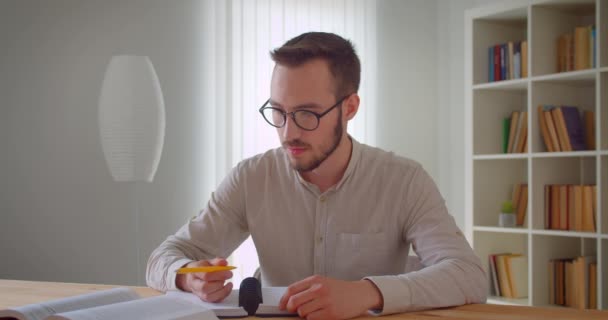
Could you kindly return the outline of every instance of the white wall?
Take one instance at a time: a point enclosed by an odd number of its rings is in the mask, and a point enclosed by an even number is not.
[[[464,20],[464,10],[502,0],[431,0],[380,0],[378,4],[378,125],[377,142],[380,147],[419,161],[436,181],[451,213],[460,227],[464,228]]]
[[[436,143],[438,135],[437,110],[437,64],[438,50],[436,38],[437,30],[437,1],[419,0],[411,1],[389,0],[378,1],[378,28],[377,49],[378,63],[377,145],[379,147],[416,160],[421,163],[434,179],[438,179],[438,164]]]
[[[444,0],[438,0],[436,4],[438,29],[436,40],[438,44],[437,77],[437,87],[438,105],[436,117],[438,132],[436,143],[438,172],[437,179],[439,187],[446,200],[447,205],[451,213],[460,227],[464,229],[464,196],[464,173],[465,165],[464,116],[465,112],[464,101],[464,16],[467,9],[486,5],[506,0],[460,0],[456,1]]]
[[[127,284],[143,283],[143,272],[149,252],[199,210],[213,187],[203,180],[205,165],[202,119],[209,109],[203,102],[205,93],[202,73],[205,54],[203,26],[212,14],[206,9],[207,1],[122,0],[56,0],[52,1],[0,0],[0,227],[0,278]],[[105,164],[98,136],[97,101],[106,65],[112,54],[150,55],[161,83],[167,109],[166,139],[161,162],[154,183],[137,185],[113,182]],[[135,237],[135,207],[140,206],[139,237]],[[141,246],[138,266],[136,246],[139,242]]]
[[[143,269],[149,252],[204,204],[217,181],[209,178],[212,166],[205,157],[205,150],[213,150],[214,137],[204,133],[202,118],[213,113],[205,101],[210,77],[205,75],[206,44],[213,17],[208,1],[122,0],[0,0],[0,167],[0,278],[130,284],[143,283]],[[464,221],[464,130],[463,125],[464,91],[464,9],[492,1],[458,0],[412,1],[384,0],[378,2],[378,146],[418,160],[436,180],[457,222],[462,226]],[[167,111],[166,141],[159,168],[154,183],[136,185],[113,182],[105,166],[98,137],[97,118],[97,100],[106,65],[111,55],[125,53],[148,55],[154,64],[163,89]],[[140,207],[139,236],[135,236],[135,208]],[[136,244],[141,246],[138,262]]]

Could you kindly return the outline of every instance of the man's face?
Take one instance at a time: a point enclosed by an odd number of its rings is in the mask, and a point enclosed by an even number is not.
[[[324,60],[316,59],[297,67],[288,67],[276,64],[273,74],[271,85],[271,101],[274,107],[278,107],[286,112],[292,112],[298,110],[308,110],[320,114],[326,111],[342,97],[336,97],[333,80],[327,64]],[[293,168],[301,172],[307,172],[315,169],[333,153],[339,144],[343,134],[342,107],[338,106],[320,119],[318,128],[312,131],[305,130],[297,126],[288,114],[286,125],[277,129],[282,145],[286,152]]]

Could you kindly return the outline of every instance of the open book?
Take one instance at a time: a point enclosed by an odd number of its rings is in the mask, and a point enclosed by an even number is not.
[[[210,303],[204,302],[192,294],[183,292],[170,292],[162,296],[142,298],[132,289],[124,288],[115,288],[72,297],[18,307],[0,311],[0,320],[10,319],[25,320],[93,320],[109,319],[118,320],[147,319],[152,320],[206,320],[222,318],[246,317],[247,313],[238,305],[238,290],[233,290],[229,296],[221,303]],[[284,316],[295,315],[278,309],[279,300],[287,288],[281,287],[262,288],[264,303],[259,306],[257,314],[263,316]]]

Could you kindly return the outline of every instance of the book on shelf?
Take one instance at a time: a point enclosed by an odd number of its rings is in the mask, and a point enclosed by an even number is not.
[[[496,255],[489,255],[488,258],[489,265],[489,269],[491,284],[490,288],[491,292],[490,294],[496,296],[502,296],[500,289],[496,265]]]
[[[595,217],[596,213],[594,194],[596,189],[595,185],[545,185],[544,199],[545,229],[552,230],[564,230],[584,232],[595,232],[596,228],[596,221]]]
[[[522,65],[521,61],[522,57],[521,52],[521,42],[514,42],[513,44],[514,48],[513,59],[514,63],[513,70],[513,77],[514,79],[518,79],[522,78]]]
[[[568,141],[573,152],[574,151],[581,151],[586,149],[583,128],[583,124],[581,120],[580,113],[577,107],[569,106],[563,106],[558,108],[560,109],[565,122],[566,130],[568,138]]]
[[[549,195],[549,201],[550,205],[549,210],[549,221],[550,229],[555,230],[560,230],[561,226],[560,220],[561,214],[560,216],[559,186],[557,185],[551,185],[549,189],[550,190]]]
[[[495,57],[494,52],[494,47],[489,47],[488,50],[488,59],[489,63],[488,68],[488,76],[489,82],[493,82],[494,80],[495,61],[494,60]]]
[[[502,145],[502,149],[503,153],[508,153],[508,148],[509,136],[511,119],[509,118],[504,118],[502,124],[502,138],[503,136]]]
[[[596,31],[596,27],[594,26],[590,26],[591,32],[590,43],[591,51],[590,55],[590,59],[592,62],[592,67],[595,68],[597,67],[597,50]]]
[[[528,74],[528,46],[527,41],[522,41],[521,44],[521,77],[523,78],[527,78]]]
[[[514,148],[513,153],[520,153],[525,152],[525,145],[527,140],[528,124],[528,111],[523,111],[520,116],[520,123],[518,126],[518,131],[516,134],[516,139],[514,142]]]
[[[521,153],[527,151],[528,125],[527,123],[528,115],[527,111],[512,111],[510,118],[503,119],[502,126],[502,150],[506,153]]]
[[[585,111],[584,122],[582,118],[578,107],[572,106],[565,106],[557,107],[546,105],[538,105],[537,109],[540,131],[542,139],[547,151],[551,152],[564,151],[576,151],[591,150],[595,149],[595,135],[594,112],[590,111]]]
[[[500,80],[507,80],[508,78],[507,70],[508,70],[507,46],[506,44],[502,44],[501,46],[500,44]]]
[[[161,319],[200,320],[226,318],[248,317],[247,312],[238,305],[239,289],[233,290],[227,298],[219,303],[211,303],[202,301],[194,294],[178,291],[171,291],[164,295],[145,298],[140,297],[135,291],[129,288],[115,288],[46,302],[17,307],[4,310],[0,310],[0,319],[34,320],[67,320],[112,319],[116,320],[141,319]],[[278,309],[279,300],[287,288],[284,287],[262,287],[263,303],[259,305],[256,315],[265,316],[295,316],[295,314]]]
[[[528,57],[528,48],[527,41],[510,41],[492,46],[487,49],[488,55],[488,82],[517,79],[523,78],[527,77]]]
[[[525,256],[521,255],[509,255],[506,260],[508,269],[509,278],[509,282],[513,298],[524,298],[528,297],[528,277],[527,275],[528,271],[527,260]]]
[[[541,135],[545,144],[547,151],[551,152],[555,152],[555,148],[554,148],[552,143],[551,138],[545,117],[544,116],[543,106],[539,105],[537,108],[537,113],[539,122],[539,126],[541,131]]]
[[[581,309],[597,308],[597,276],[596,257],[592,256],[579,256],[579,257],[564,259],[553,259],[549,261],[548,270],[549,281],[548,284],[550,304],[559,305]]]
[[[559,200],[558,198],[559,206],[559,230],[568,230],[571,228],[568,224],[569,219],[568,218],[569,214],[568,209],[568,195],[567,191],[568,191],[567,185],[561,185],[557,186],[559,194]]]
[[[548,274],[549,300],[549,304],[553,305],[557,304],[556,301],[556,294],[555,294],[557,290],[556,285],[556,276],[555,272],[556,272],[554,264],[555,263],[552,259],[548,264]]]
[[[589,185],[582,186],[583,203],[582,218],[582,231],[591,232],[595,232],[595,217],[593,195],[593,186]]]
[[[493,69],[494,69],[493,76],[493,80],[491,81],[500,81],[501,79],[501,59],[500,54],[501,50],[501,46],[497,45],[495,46],[494,47],[494,52]]]
[[[507,255],[496,255],[496,272],[498,275],[498,283],[500,288],[501,296],[508,298],[513,298],[511,291],[509,280],[509,276],[507,268],[506,259]]]
[[[559,139],[557,134],[557,130],[555,126],[551,112],[551,110],[549,106],[545,106],[544,108],[543,106],[543,115],[548,129],[549,135],[551,142],[552,147],[553,145],[553,150],[557,152],[562,151],[563,151],[560,146]]]
[[[511,114],[509,131],[508,140],[507,153],[511,153],[513,146],[516,132],[519,121],[519,117],[520,113],[519,111],[513,111]]]
[[[552,214],[551,209],[551,186],[549,185],[545,185],[544,188],[544,228],[547,230],[552,229],[552,222],[551,218]]]
[[[589,41],[590,33],[588,27],[576,27],[574,33],[574,52],[575,63],[574,70],[581,70],[586,69],[591,67],[589,57],[589,51],[591,50],[589,47]]]
[[[596,52],[596,33],[594,25],[576,27],[571,31],[563,34],[556,39],[557,72],[563,72],[593,68],[597,67]]]
[[[507,70],[506,72],[507,74],[506,79],[514,79],[514,48],[513,43],[514,42],[510,41],[506,43],[506,56],[507,62],[506,66]]]
[[[552,108],[551,111],[552,118],[556,129],[561,151],[573,151],[570,144],[566,126],[564,118],[560,108]]]
[[[589,265],[589,270],[588,268],[589,276],[588,286],[589,288],[589,309],[597,309],[597,263],[592,261]]]
[[[595,115],[594,111],[584,111],[584,131],[585,139],[584,137],[586,149],[591,150],[596,150],[595,123]]]
[[[493,254],[489,255],[489,266],[492,286],[492,292],[498,296],[501,296],[507,298],[524,298],[528,296],[528,278],[527,274],[528,264],[527,259],[524,255],[518,254],[502,253],[500,254]]]
[[[528,202],[528,185],[524,183],[519,183],[513,185],[512,201],[516,214],[516,226],[523,226],[525,222],[525,218],[527,210]]]

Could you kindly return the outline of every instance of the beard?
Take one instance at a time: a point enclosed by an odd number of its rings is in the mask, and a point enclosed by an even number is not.
[[[339,113],[338,120],[334,128],[330,143],[325,146],[321,146],[320,154],[313,154],[313,158],[307,161],[305,159],[301,159],[301,161],[290,159],[291,164],[294,169],[301,173],[311,171],[319,167],[337,148],[342,138],[343,132],[343,128],[341,120],[342,118],[342,111],[339,107]],[[294,147],[300,147],[312,149],[310,144],[306,143],[299,139],[283,142],[283,147],[291,146]]]

